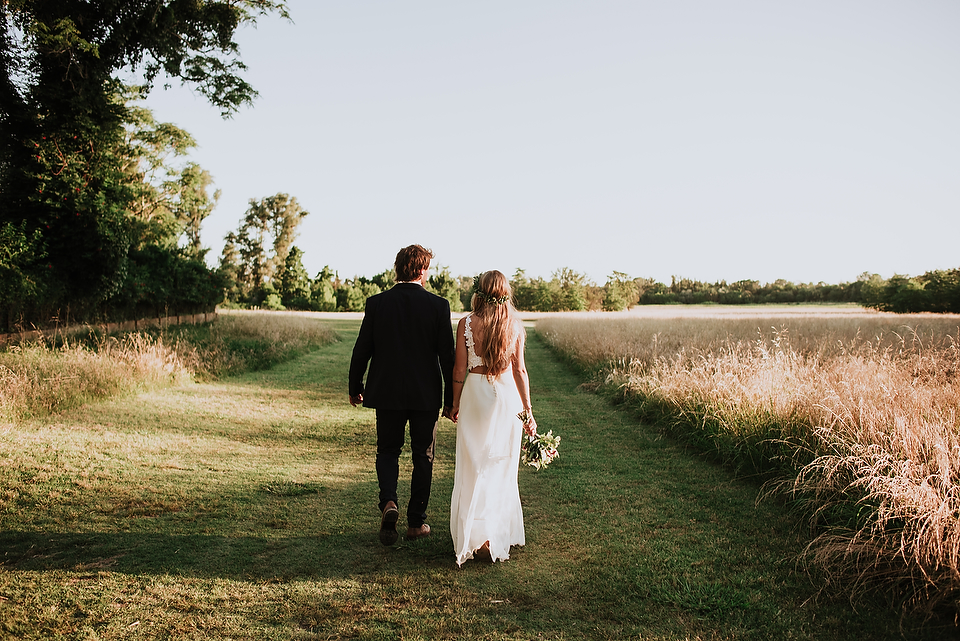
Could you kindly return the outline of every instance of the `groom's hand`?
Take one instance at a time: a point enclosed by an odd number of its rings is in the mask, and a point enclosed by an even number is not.
[[[350,396],[350,402],[353,407],[355,407],[362,404],[363,400],[363,396],[362,393],[355,396]]]

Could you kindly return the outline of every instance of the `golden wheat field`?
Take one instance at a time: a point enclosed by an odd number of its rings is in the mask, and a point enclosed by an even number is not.
[[[702,433],[728,459],[777,458],[767,462],[775,472],[766,492],[787,496],[805,511],[817,534],[805,557],[832,581],[854,590],[880,588],[892,591],[918,609],[957,608],[960,591],[960,394],[960,315],[886,315],[844,306],[836,308],[794,307],[783,310],[705,307],[641,309],[633,313],[554,316],[537,320],[537,330],[551,345],[594,373],[605,389],[614,390],[671,432]]]

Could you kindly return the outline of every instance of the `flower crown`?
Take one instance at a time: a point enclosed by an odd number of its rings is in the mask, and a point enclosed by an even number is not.
[[[500,305],[505,303],[509,300],[509,296],[505,295],[500,297],[495,297],[481,289],[480,284],[480,274],[474,277],[473,291],[480,299],[489,304]]]

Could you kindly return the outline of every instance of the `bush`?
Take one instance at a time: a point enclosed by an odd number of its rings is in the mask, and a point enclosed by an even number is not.
[[[878,310],[899,313],[933,312],[944,313],[960,313],[960,269],[951,270],[934,270],[914,278],[897,274],[885,281],[875,274],[862,276],[861,297],[862,304]]]
[[[277,293],[271,293],[266,296],[262,304],[262,307],[267,310],[280,311],[284,310],[285,308],[280,297]]]
[[[220,273],[209,269],[201,259],[187,255],[180,249],[169,249],[154,245],[149,245],[141,249],[131,251],[128,270],[118,293],[104,303],[104,317],[114,321],[178,314],[193,314],[212,310],[223,300],[224,280]]]

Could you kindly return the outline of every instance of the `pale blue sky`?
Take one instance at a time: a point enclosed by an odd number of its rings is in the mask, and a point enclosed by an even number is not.
[[[370,276],[390,267],[398,248],[415,242],[430,247],[455,276],[493,269],[545,277],[566,266],[602,284],[613,270],[665,280],[674,275],[708,281],[741,279],[844,282],[863,272],[914,274],[960,266],[960,1],[714,1],[500,0],[473,3],[436,1],[290,0],[293,23],[270,17],[238,36],[248,79],[261,94],[256,103],[225,122],[216,110],[184,89],[156,90],[148,102],[158,118],[186,128],[200,143],[190,158],[211,172],[224,195],[204,227],[204,242],[218,258],[226,232],[236,229],[250,199],[289,192],[309,211],[298,240],[310,275],[329,265],[343,277]]]

